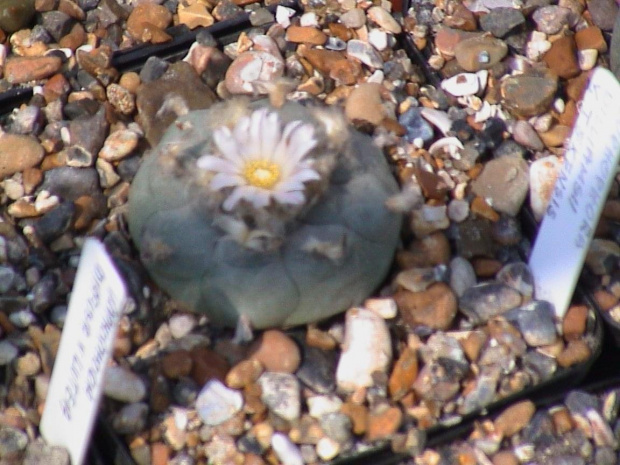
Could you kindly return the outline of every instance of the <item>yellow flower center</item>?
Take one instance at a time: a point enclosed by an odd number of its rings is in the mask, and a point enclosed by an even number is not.
[[[280,180],[281,174],[279,165],[273,162],[266,160],[252,160],[254,161],[247,162],[243,169],[243,176],[250,185],[265,189],[270,189]]]

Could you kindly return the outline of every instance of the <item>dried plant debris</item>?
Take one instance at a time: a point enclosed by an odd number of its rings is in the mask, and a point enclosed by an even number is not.
[[[95,236],[104,242],[126,280],[133,304],[122,318],[104,391],[102,416],[123,439],[135,463],[319,463],[356,455],[376,444],[415,456],[423,451],[423,430],[449,425],[491,403],[552,380],[583,370],[598,351],[596,320],[590,308],[575,301],[562,321],[556,321],[548,304],[537,300],[525,260],[531,245],[519,212],[529,207],[539,219],[544,212],[591,68],[609,63],[609,36],[618,6],[611,0],[545,5],[492,1],[440,2],[416,1],[401,15],[399,4],[386,1],[301,2],[298,9],[244,1],[201,1],[41,0],[0,2],[0,37],[1,91],[33,85],[33,95],[1,118],[0,181],[3,213],[0,225],[0,430],[0,460],[7,463],[69,462],[64,451],[44,446],[37,429],[84,237]],[[127,229],[128,195],[136,173],[150,158],[168,127],[180,116],[243,98],[253,101],[266,98],[274,109],[288,105],[339,116],[339,124],[363,134],[364,146],[401,186],[384,204],[404,219],[389,276],[359,305],[337,316],[285,332],[279,329],[257,332],[247,344],[169,297],[150,278]],[[611,314],[618,313],[616,206],[620,183],[615,181],[587,260],[597,303]],[[139,70],[116,69],[117,53],[143,43],[168,44],[180,23],[196,30],[196,42],[175,61],[152,55]],[[586,428],[607,452],[609,435],[593,409],[571,412],[571,445],[587,447]],[[250,26],[222,42],[201,27],[247,13]],[[339,242],[317,240],[305,249],[337,263]],[[355,224],[365,221],[353,204],[341,206]],[[495,429],[483,428],[492,435],[489,449],[502,441]],[[424,64],[412,59],[410,45],[427,58]],[[527,444],[516,451],[524,458],[534,453]],[[285,189],[283,200],[300,198]],[[324,316],[345,309],[325,308]],[[227,225],[240,238],[238,225]],[[378,232],[386,225],[369,224]],[[271,293],[267,284],[257,292]]]

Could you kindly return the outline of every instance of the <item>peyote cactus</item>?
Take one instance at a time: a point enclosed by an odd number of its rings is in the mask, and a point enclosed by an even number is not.
[[[254,328],[297,325],[328,317],[359,303],[381,283],[390,266],[399,238],[401,216],[385,208],[385,201],[399,190],[380,150],[373,145],[370,138],[351,129],[338,111],[287,103],[276,109],[268,103],[238,99],[217,104],[206,110],[192,111],[178,118],[143,162],[133,182],[129,198],[129,228],[144,264],[156,282],[174,298],[186,304],[193,310],[207,314],[214,325],[235,326],[243,314]]]

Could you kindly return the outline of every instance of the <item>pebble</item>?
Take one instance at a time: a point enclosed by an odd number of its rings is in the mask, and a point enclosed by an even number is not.
[[[489,32],[494,36],[498,38],[503,38],[510,33],[525,23],[525,18],[522,12],[514,8],[499,7],[492,9],[488,14],[480,16],[480,26],[482,30]]]
[[[352,308],[345,313],[345,332],[342,350],[336,371],[336,379],[338,387],[345,391],[354,391],[359,388],[369,387],[374,384],[373,377],[374,372],[386,373],[392,358],[392,353],[389,330],[384,320],[373,312],[362,308]]]
[[[13,33],[21,29],[28,27],[35,15],[36,11],[33,1],[15,0],[2,0],[0,3],[0,29],[8,34]]]
[[[112,83],[106,87],[106,95],[109,102],[118,112],[124,115],[129,115],[133,113],[135,109],[135,98],[132,92],[118,84]]]
[[[193,362],[189,352],[185,350],[176,350],[178,351],[171,352],[162,357],[161,362],[162,371],[165,376],[171,379],[178,379],[182,377],[188,376],[191,372],[193,366]]]
[[[454,48],[454,54],[458,63],[465,71],[474,72],[484,69],[491,69],[505,57],[508,51],[507,45],[501,40],[493,37],[483,36],[477,36],[459,41]]]
[[[360,8],[354,8],[350,10],[345,12],[340,16],[339,21],[344,25],[349,28],[354,29],[358,29],[366,24],[366,15],[364,11]]]
[[[551,155],[549,156],[540,158],[536,160],[530,165],[529,178],[530,208],[537,222],[541,221],[547,209],[552,196],[554,187],[562,166],[562,163],[558,157]]]
[[[295,375],[307,386],[315,392],[321,394],[325,394],[333,392],[336,387],[336,381],[335,377],[337,362],[337,352],[330,350],[323,350],[319,348],[304,345],[302,355],[302,361],[300,366]]]
[[[528,265],[523,262],[519,261],[506,264],[499,270],[496,276],[496,280],[513,288],[526,298],[530,298],[534,292],[534,280],[532,272]]]
[[[555,342],[557,337],[554,318],[555,314],[552,304],[546,301],[533,301],[524,306],[513,309],[503,314],[507,320],[515,323],[521,332],[528,345],[535,347],[549,345]]]
[[[404,127],[406,132],[404,136],[409,143],[413,143],[418,138],[422,140],[425,144],[429,142],[433,139],[434,133],[432,127],[428,124],[426,120],[422,115],[422,108],[413,107],[398,116],[398,122]]]
[[[612,0],[593,0],[588,3],[587,8],[590,15],[595,26],[599,27],[602,31],[611,31],[614,26],[614,21],[618,13],[618,5]]]
[[[431,285],[427,290],[420,292],[411,292],[403,289],[399,290],[394,294],[394,298],[398,306],[401,316],[408,325],[415,328],[420,325],[439,330],[445,330],[450,327],[457,312],[457,298],[448,285],[440,282]]]
[[[25,57],[11,57],[7,59],[4,69],[4,77],[10,84],[20,84],[42,79],[52,76],[59,71],[62,65],[62,61],[59,57],[53,56],[38,56],[32,57],[29,56]]]
[[[558,87],[557,77],[550,74],[539,74],[528,73],[508,77],[501,82],[501,94],[505,108],[518,117],[527,117],[536,116],[548,110],[553,102]]]
[[[316,446],[316,450],[318,457],[325,461],[329,461],[335,458],[341,451],[341,447],[339,443],[329,437],[323,437],[317,442]]]
[[[248,358],[256,360],[269,372],[293,373],[299,368],[301,357],[300,351],[297,345],[291,338],[281,331],[275,330],[267,330],[261,336],[248,350]]]
[[[28,352],[17,359],[15,365],[18,376],[19,375],[27,377],[31,377],[36,375],[40,372],[41,368],[41,361],[39,357],[36,353],[32,352]]]
[[[301,412],[300,386],[297,377],[288,373],[282,373],[264,372],[257,381],[261,388],[261,399],[270,411],[283,419],[291,422],[299,419]]]
[[[279,432],[274,434],[271,439],[271,445],[277,457],[283,465],[304,465],[304,461],[301,453],[298,447],[284,434]]]
[[[141,432],[146,427],[149,408],[148,404],[141,402],[139,403],[134,403],[123,406],[112,418],[112,428],[119,434],[133,434]]]
[[[8,460],[13,459],[20,453],[25,450],[28,444],[28,435],[19,429],[4,425],[0,425],[0,457]]]
[[[460,256],[456,256],[450,261],[449,268],[450,275],[449,282],[450,287],[456,296],[459,298],[464,294],[467,289],[473,286],[477,283],[477,279],[475,271],[470,261]]]
[[[580,337],[585,333],[587,325],[588,313],[588,308],[584,305],[570,305],[564,317],[562,324],[562,333],[565,339],[569,341],[578,339]]]
[[[409,393],[413,384],[418,374],[418,359],[416,350],[409,348],[405,348],[396,362],[389,378],[388,385],[389,394],[393,400],[399,400]]]
[[[119,366],[108,366],[105,371],[103,387],[103,392],[106,396],[122,402],[132,403],[136,403],[144,399],[146,392],[146,385],[139,376],[128,370]]]
[[[42,439],[37,439],[28,443],[23,460],[22,465],[37,465],[41,464],[52,465],[70,465],[70,458],[68,450],[61,446],[53,446],[46,444]]]
[[[566,36],[558,39],[553,42],[550,49],[543,55],[543,60],[551,71],[561,78],[569,79],[578,75],[581,71],[577,56],[576,44],[573,36]]]
[[[251,94],[255,92],[265,93],[258,84],[260,82],[269,82],[279,78],[284,74],[284,62],[281,57],[265,51],[252,50],[241,53],[231,64],[226,73],[225,81],[226,89],[232,94]]]
[[[401,26],[388,11],[380,6],[373,6],[368,9],[366,13],[368,18],[372,21],[378,25],[383,29],[393,34],[399,34],[403,31]]]
[[[10,342],[6,340],[2,340],[0,343],[0,366],[4,366],[10,364],[14,360],[15,360],[19,352],[18,348]]]
[[[596,50],[600,53],[606,52],[608,48],[602,33],[601,29],[595,26],[589,26],[575,32],[574,38],[578,51],[592,49]]]
[[[467,96],[476,94],[480,89],[479,80],[477,74],[471,73],[461,73],[441,82],[441,88],[455,97]]]
[[[206,6],[198,3],[194,3],[186,6],[180,5],[177,11],[180,24],[184,24],[191,29],[194,29],[198,27],[207,27],[212,26],[215,20],[208,10]]]
[[[327,35],[320,30],[309,26],[289,26],[286,31],[286,40],[295,43],[305,43],[313,45],[323,45],[327,40]]]
[[[187,313],[176,313],[170,317],[168,323],[168,327],[170,331],[171,336],[175,339],[180,339],[190,334],[197,325],[197,319],[195,315]]]
[[[172,22],[172,15],[166,7],[152,3],[139,3],[132,11],[127,19],[127,32],[135,39],[142,42],[150,42],[157,43],[164,42],[169,36],[163,31]]]
[[[459,300],[459,309],[473,322],[484,322],[496,316],[503,314],[508,311],[521,305],[522,298],[519,292],[504,284],[496,282],[486,282],[468,288],[463,294]]]
[[[450,220],[457,223],[464,221],[469,215],[470,209],[469,203],[465,200],[454,199],[449,202],[447,210],[447,214]]]
[[[374,125],[379,125],[387,115],[385,109],[382,104],[381,93],[382,85],[373,83],[363,83],[354,89],[349,96],[345,104],[345,114],[348,120],[352,122],[359,121],[368,122]]]
[[[573,12],[568,8],[556,5],[547,5],[536,9],[532,15],[532,18],[537,27],[538,31],[548,35],[553,35],[559,33],[563,27],[568,26]]]
[[[591,350],[585,341],[580,339],[573,341],[569,341],[563,350],[557,357],[557,364],[562,367],[567,367],[582,363],[590,359],[591,355]]]
[[[511,437],[523,429],[530,421],[536,410],[536,408],[532,401],[528,400],[524,400],[513,405],[504,410],[495,420],[494,423],[495,430],[506,437]]]
[[[513,216],[518,214],[529,190],[529,172],[527,163],[523,160],[510,157],[504,157],[492,160],[487,163],[479,177],[472,184],[472,191],[476,194],[483,198],[497,211]]]
[[[238,413],[242,408],[244,403],[242,394],[238,391],[227,387],[218,380],[214,379],[207,382],[200,391],[196,400],[196,409],[200,418],[206,425],[215,426],[219,425],[230,419]]]
[[[400,408],[396,407],[389,407],[386,403],[370,410],[368,417],[368,425],[366,433],[366,440],[373,441],[389,438],[397,431],[401,424],[403,419],[403,414]]]
[[[520,120],[514,123],[512,130],[512,134],[516,142],[530,149],[537,151],[542,151],[545,147],[541,139],[536,131],[528,121]]]
[[[0,179],[3,179],[14,174],[36,166],[41,162],[44,156],[44,149],[32,136],[3,133],[0,137]]]
[[[347,48],[346,52],[348,57],[353,58],[358,60],[372,69],[383,69],[383,60],[379,52],[368,43],[357,39],[352,39],[347,42]]]

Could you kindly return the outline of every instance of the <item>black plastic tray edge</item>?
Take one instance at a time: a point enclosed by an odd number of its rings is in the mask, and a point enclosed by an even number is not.
[[[185,54],[200,32],[207,31],[212,35],[222,44],[230,43],[244,30],[250,27],[249,13],[241,13],[230,19],[214,23],[211,27],[200,27],[190,30],[184,26],[173,26],[166,31],[172,36],[172,40],[161,44],[142,44],[129,49],[114,52],[111,61],[112,66],[120,72],[134,71],[139,69],[149,57],[154,56],[161,58],[168,58],[182,53]],[[23,84],[12,88],[0,94],[0,115],[8,114],[17,106],[28,101],[33,95],[33,85]],[[296,0],[282,0],[277,4],[266,7],[273,14],[278,5],[298,10],[301,8]]]

